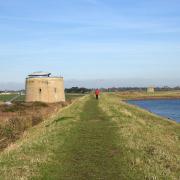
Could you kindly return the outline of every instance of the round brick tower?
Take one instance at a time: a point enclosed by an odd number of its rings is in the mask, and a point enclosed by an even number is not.
[[[49,103],[64,102],[65,100],[64,83],[64,79],[61,77],[52,77],[50,73],[38,72],[31,74],[26,78],[26,102],[36,102],[36,101]]]

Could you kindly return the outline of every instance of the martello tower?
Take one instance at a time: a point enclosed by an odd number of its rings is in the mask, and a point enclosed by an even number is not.
[[[63,102],[65,101],[64,84],[64,79],[61,77],[55,77],[51,76],[51,73],[40,72],[36,72],[31,74],[26,78],[26,102],[33,102],[37,101],[49,103]]]

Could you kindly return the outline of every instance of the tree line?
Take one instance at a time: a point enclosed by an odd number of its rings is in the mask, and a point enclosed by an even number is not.
[[[115,87],[111,87],[113,88],[101,88],[99,89],[103,92],[112,92],[127,91],[146,91],[147,89],[147,87],[117,87],[119,88]],[[67,93],[87,93],[91,92],[95,90],[94,88],[90,88],[78,87],[74,87],[70,88],[66,88],[65,91]],[[171,87],[166,86],[162,87],[155,87],[155,91],[171,91],[180,90],[180,86],[175,87]]]

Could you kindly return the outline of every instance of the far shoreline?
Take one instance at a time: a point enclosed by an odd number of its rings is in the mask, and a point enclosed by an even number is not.
[[[162,97],[164,96],[160,97],[137,97],[136,99],[136,97],[128,99],[129,98],[125,99],[121,99],[124,101],[128,101],[139,100],[143,100],[141,101],[146,100],[180,100],[180,96],[178,97],[169,97],[171,96],[167,97]]]

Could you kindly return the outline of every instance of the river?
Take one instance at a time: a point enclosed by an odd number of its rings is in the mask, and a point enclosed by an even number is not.
[[[135,105],[136,105],[149,111],[156,114],[170,119],[180,123],[180,99],[165,99],[161,100],[129,100],[128,103]]]

